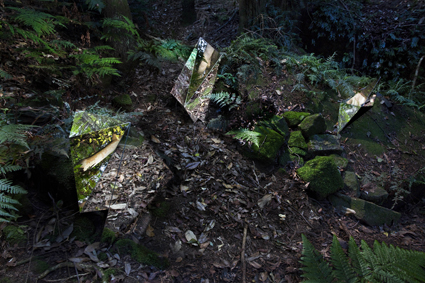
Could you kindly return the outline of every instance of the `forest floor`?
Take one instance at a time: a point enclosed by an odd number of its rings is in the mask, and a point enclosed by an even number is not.
[[[115,269],[114,282],[301,282],[300,260],[302,248],[301,234],[304,234],[325,257],[329,258],[333,236],[336,235],[343,247],[352,236],[358,244],[363,239],[371,246],[375,240],[408,249],[425,251],[425,223],[423,202],[406,203],[398,208],[402,215],[400,222],[390,227],[369,227],[352,216],[341,214],[326,200],[318,201],[307,195],[306,186],[295,174],[280,174],[274,164],[259,164],[241,155],[239,142],[220,132],[209,130],[200,122],[193,123],[184,109],[169,93],[184,63],[166,63],[158,74],[142,67],[125,80],[129,87],[125,92],[131,94],[136,105],[135,110],[144,113],[133,127],[144,133],[146,146],[157,152],[167,155],[170,160],[169,167],[173,176],[167,187],[155,192],[154,197],[139,211],[144,211],[135,223],[144,227],[116,233],[119,238],[128,238],[156,252],[171,264],[163,270],[137,262],[129,256],[116,255],[109,247],[100,247],[77,241],[64,241],[43,249],[34,246],[37,228],[44,226],[52,213],[42,203],[32,218],[17,224],[26,226],[28,245],[9,247],[3,240],[0,273],[0,282],[26,282],[37,282],[38,274],[36,264],[42,258],[50,267],[57,266],[38,282],[94,282],[100,273],[89,269],[75,273],[76,268],[71,265],[60,265],[73,258],[102,269],[87,252],[87,247],[110,252],[111,258],[105,262]],[[199,1],[197,22],[187,26],[181,26],[181,1],[157,1],[148,17],[150,25],[148,31],[161,38],[175,38],[194,45],[200,36],[216,47],[225,47],[237,36],[238,24],[237,16],[232,17],[237,8],[227,1],[216,1],[213,7]],[[360,177],[372,171],[379,175],[391,171],[396,164],[406,178],[422,168],[425,155],[425,126],[402,141],[398,139],[381,154],[379,163],[376,156],[370,156],[356,141],[350,142],[350,128],[345,134],[343,144],[351,165]],[[302,110],[310,102],[308,97],[287,90],[281,95],[275,95],[275,82],[286,78],[265,75],[268,83],[259,87],[261,95],[270,96],[281,113],[287,110]],[[383,118],[402,117],[408,124],[410,117],[403,117],[406,109],[395,105],[391,111],[383,109]],[[414,154],[400,148],[401,144],[413,148],[420,147]],[[197,243],[190,243],[187,236],[190,230],[197,238]],[[94,102],[89,99],[74,107],[82,108]],[[114,95],[123,92],[117,87],[110,87]],[[132,175],[123,168],[122,175]],[[186,164],[200,161],[189,168]],[[110,103],[102,100],[101,105]]]

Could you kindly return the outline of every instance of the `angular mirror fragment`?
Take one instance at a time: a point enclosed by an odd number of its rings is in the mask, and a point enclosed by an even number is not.
[[[183,105],[193,121],[196,122],[198,119],[205,122],[205,119],[209,104],[209,95],[211,94],[217,75],[219,62],[223,56],[202,38],[200,38],[196,46],[189,57],[171,92],[174,97]]]
[[[360,111],[361,109],[368,110],[373,106],[376,95],[370,95],[377,83],[378,82],[373,82],[360,92],[357,93],[352,97],[344,102],[340,103],[338,119],[337,131],[338,135],[350,122],[354,121],[356,115],[359,113],[359,117],[360,116],[365,113]]]
[[[78,112],[75,116],[70,136],[71,152],[71,156],[74,166],[74,173],[79,204],[80,212],[87,212],[92,210],[86,208],[86,203],[102,174],[105,170],[109,160],[122,138],[128,131],[130,123],[124,123],[114,118],[83,112]],[[97,200],[96,210],[107,209],[106,204],[106,200]]]

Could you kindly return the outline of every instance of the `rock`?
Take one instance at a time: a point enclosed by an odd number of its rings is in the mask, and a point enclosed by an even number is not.
[[[289,149],[289,153],[292,155],[297,155],[304,156],[306,155],[306,151],[303,150],[299,148],[295,147],[290,147]]]
[[[336,154],[340,154],[342,153],[342,149],[336,136],[330,135],[324,134],[326,135],[314,135],[310,137],[310,140],[308,144],[308,150],[309,156],[325,155]]]
[[[288,111],[284,113],[283,116],[286,120],[290,128],[291,127],[295,127],[299,125],[304,119],[305,118],[310,115],[310,113],[304,112],[303,112]]]
[[[352,196],[359,197],[360,193],[359,191],[360,187],[359,180],[358,180],[356,175],[355,172],[350,171],[346,171],[344,175],[344,183],[345,187]]]
[[[129,94],[124,94],[122,95],[117,96],[112,100],[112,104],[117,108],[120,108],[126,111],[132,111],[133,107],[133,103]]]
[[[348,159],[344,158],[339,155],[335,154],[331,154],[330,156],[334,158],[334,161],[338,168],[341,169],[345,169],[348,165]]]
[[[321,114],[315,114],[307,117],[299,124],[299,128],[304,136],[304,137],[308,138],[316,134],[321,134],[325,132],[326,130],[326,125],[325,120]]]
[[[261,121],[260,120],[259,125],[265,126],[271,129],[272,129],[280,134],[284,137],[286,137],[289,132],[289,128],[285,118],[276,115],[271,118],[271,119],[265,121]]]
[[[293,162],[298,164],[299,166],[303,166],[304,164],[304,160],[301,154],[296,154],[295,153],[299,151],[297,150],[302,151],[301,149],[293,148],[294,149],[294,154],[292,154],[291,153],[291,148],[290,151],[287,151],[282,154],[279,159],[279,164],[282,166],[286,166],[289,162]]]
[[[366,201],[362,199],[351,197],[344,195],[340,194],[330,195],[329,198],[330,202],[336,207],[342,207],[349,208],[355,211],[354,216],[361,221],[371,226],[390,225],[399,220],[401,216],[401,214],[392,210],[382,207],[371,202]]]
[[[297,147],[303,149],[307,149],[308,146],[303,135],[302,135],[301,131],[294,131],[292,132],[291,133],[288,142],[289,147]]]
[[[343,180],[338,169],[335,164],[333,158],[328,156],[319,156],[314,159],[309,161],[301,168],[297,170],[298,175],[306,182],[310,182],[308,189],[314,192],[319,200],[325,198],[329,195],[343,188],[344,185]]]
[[[374,186],[367,190],[365,190],[363,191],[360,196],[362,199],[378,204],[382,204],[388,197],[388,192],[383,188],[378,186]]]
[[[254,144],[251,147],[254,152],[255,158],[266,161],[272,161],[276,158],[279,151],[285,140],[284,137],[275,131],[267,127],[261,126],[256,126],[254,130],[255,131],[262,134],[262,136],[259,141],[260,147],[259,147]]]

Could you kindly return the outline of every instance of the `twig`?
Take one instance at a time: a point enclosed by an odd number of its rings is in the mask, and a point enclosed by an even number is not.
[[[411,93],[413,92],[415,85],[419,70],[421,64],[424,58],[424,56],[422,56],[419,61],[415,72],[415,76],[413,80],[412,85]]]
[[[74,267],[74,264],[73,262],[63,262],[59,264],[50,268],[38,276],[36,282],[40,279],[44,278],[45,277],[51,272],[63,267],[70,267],[70,268]],[[82,268],[86,270],[94,270],[94,268],[92,265],[88,264],[84,264],[78,263],[80,264],[75,264],[78,267]]]
[[[228,21],[216,30],[216,32],[220,31],[222,29],[229,23],[230,23],[238,11],[238,9],[235,9],[232,15]]]
[[[242,283],[246,283],[246,268],[245,253],[245,249],[246,243],[247,231],[248,225],[249,224],[245,223],[243,235],[242,248],[241,256],[242,268]]]
[[[71,279],[79,276],[78,275],[78,274],[74,275],[73,275],[66,278],[58,279],[54,279],[50,280],[44,279],[44,281],[49,282],[58,282],[65,281],[69,279]],[[80,276],[84,276],[89,274],[91,273],[83,273],[85,274],[80,274]]]

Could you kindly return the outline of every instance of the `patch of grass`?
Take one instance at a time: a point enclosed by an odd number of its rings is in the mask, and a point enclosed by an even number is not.
[[[160,258],[157,253],[154,252],[141,245],[136,244],[134,241],[127,239],[120,239],[115,243],[114,247],[120,254],[129,255],[135,260],[141,263],[149,265],[154,266],[160,269],[163,269],[169,266],[169,261],[165,258]]]

